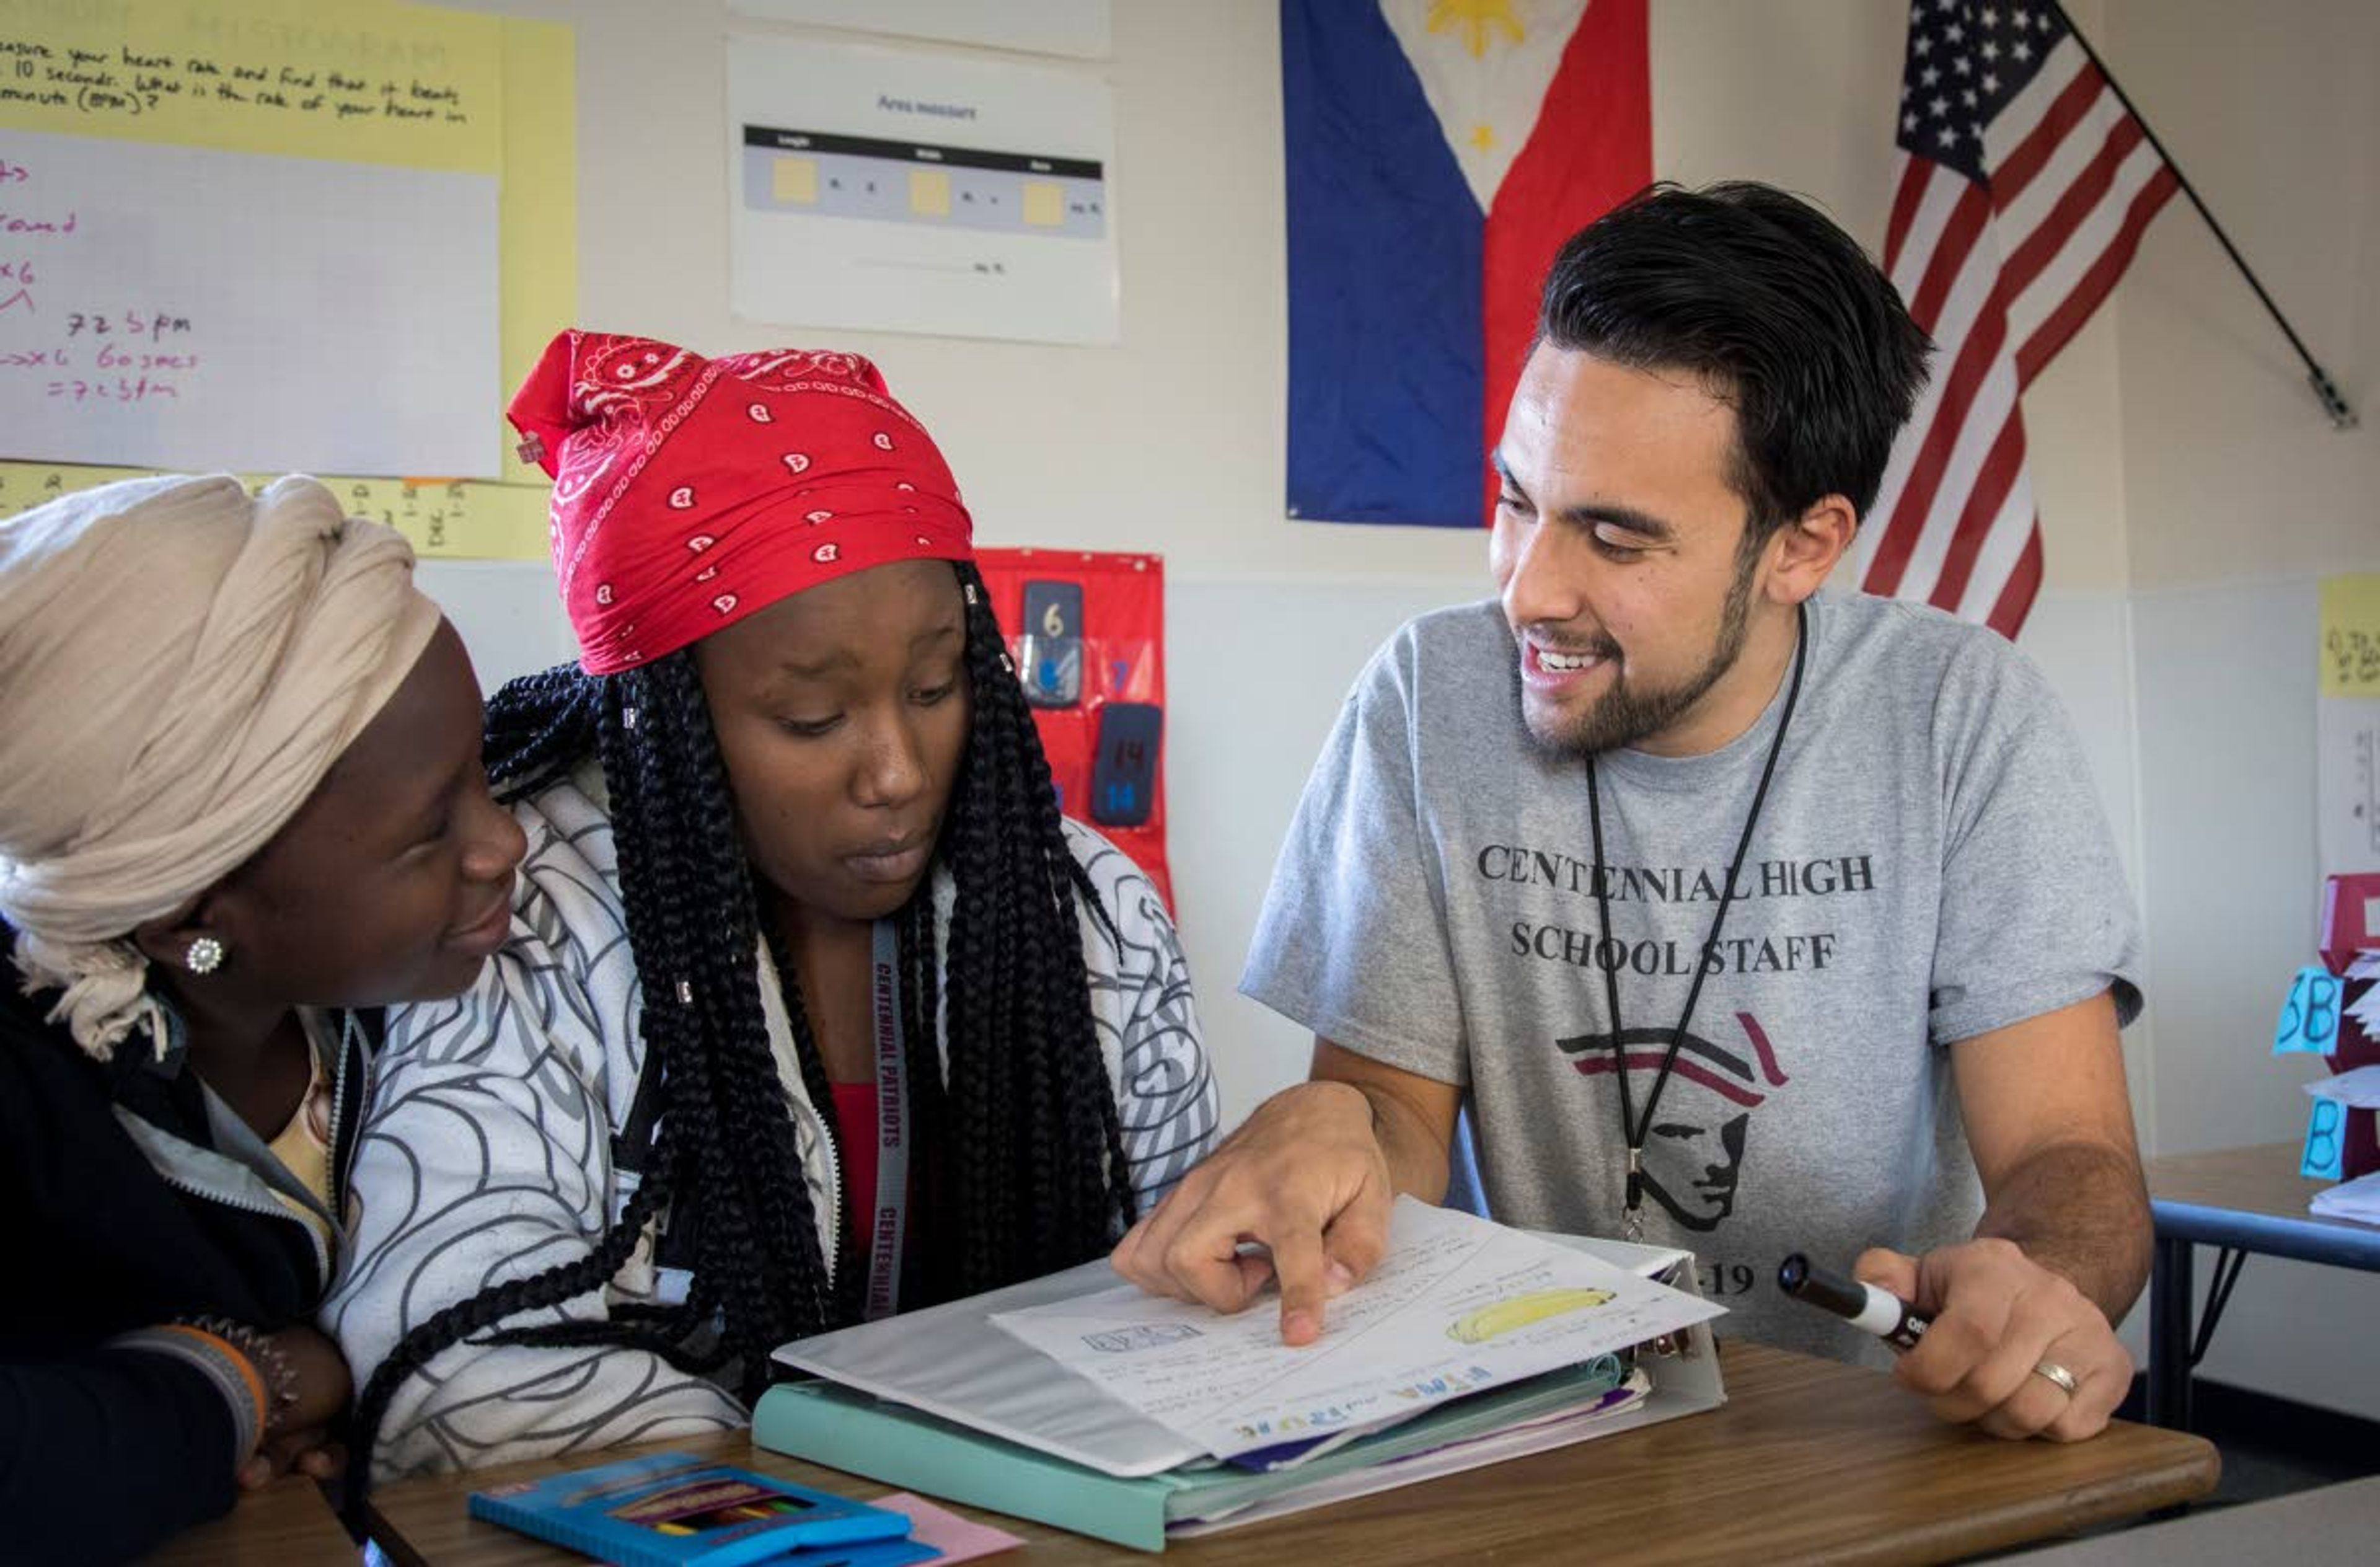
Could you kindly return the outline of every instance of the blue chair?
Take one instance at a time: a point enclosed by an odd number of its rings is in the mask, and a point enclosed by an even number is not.
[[[1469,1097],[1463,1097],[1450,1153],[1450,1178],[1444,1206],[1485,1218],[1490,1217],[1479,1172]]]

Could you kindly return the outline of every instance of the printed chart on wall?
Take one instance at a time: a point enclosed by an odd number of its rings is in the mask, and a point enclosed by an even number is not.
[[[728,0],[731,13],[770,20],[952,42],[1016,52],[1103,58],[1110,53],[1111,18],[1109,0],[1034,0],[1030,6],[986,6],[979,0]]]
[[[2380,572],[2328,577],[2320,584],[2320,684],[2317,700],[2317,804],[2319,870],[2324,875],[2380,871]]]
[[[440,553],[541,553],[541,507],[505,449],[500,415],[505,387],[575,310],[572,41],[568,28],[377,0],[127,0],[113,5],[0,5],[0,513],[65,490],[153,468],[441,477],[435,481],[340,480],[361,511],[415,514],[416,541]],[[453,496],[431,528],[420,501]]]
[[[992,63],[916,50],[783,38],[729,40],[732,300],[736,316],[758,322],[1081,344],[1118,340],[1118,289],[1110,186],[1111,112],[1105,82],[1078,70]]]

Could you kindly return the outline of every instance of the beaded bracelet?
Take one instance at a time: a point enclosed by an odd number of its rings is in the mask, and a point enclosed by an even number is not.
[[[177,1318],[178,1323],[212,1335],[228,1343],[255,1367],[268,1392],[263,1434],[267,1438],[280,1431],[285,1415],[298,1400],[297,1373],[287,1358],[270,1338],[252,1328],[220,1317],[201,1316]]]
[[[109,1341],[110,1346],[160,1354],[184,1363],[208,1379],[223,1398],[232,1421],[231,1464],[236,1470],[257,1452],[262,1440],[268,1412],[268,1394],[262,1377],[250,1360],[229,1342],[212,1332],[185,1323],[171,1323],[130,1330]]]

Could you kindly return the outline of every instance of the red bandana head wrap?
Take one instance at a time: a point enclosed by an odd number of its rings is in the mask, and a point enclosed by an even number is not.
[[[613,674],[659,658],[791,594],[842,575],[902,559],[972,560],[971,522],[942,457],[922,427],[892,397],[873,363],[854,354],[797,350],[755,352],[711,359],[650,339],[574,330],[556,336],[511,403],[507,416],[528,440],[522,453],[554,477],[550,537],[561,596],[589,674]]]

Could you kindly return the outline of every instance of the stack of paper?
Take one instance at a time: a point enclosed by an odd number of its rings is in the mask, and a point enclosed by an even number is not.
[[[1323,1340],[1304,1348],[1281,1343],[1277,1310],[1265,1306],[1228,1318],[1206,1306],[1151,1296],[1126,1283],[1068,1300],[991,1313],[995,1325],[1191,1443],[1202,1453],[1222,1458],[1287,1440],[1371,1428],[1463,1396],[1622,1350],[1718,1314],[1719,1309],[1584,1254],[1467,1215],[1407,1199],[1392,1215],[1390,1252],[1363,1284],[1330,1304]]]
[[[2355,1221],[2371,1224],[2380,1224],[2380,1172],[2375,1172],[2316,1193],[2311,1200],[2310,1210],[2317,1216]]]
[[[2380,1063],[2360,1067],[2325,1078],[2315,1079],[2303,1085],[2305,1091],[2314,1098],[2335,1100],[2350,1108],[2367,1109],[2380,1108]]]
[[[1390,1255],[1365,1282],[1330,1303],[1323,1339],[1297,1350],[1279,1343],[1277,1304],[1267,1299],[1236,1318],[1143,1295],[1096,1262],[1038,1282],[784,1346],[778,1359],[830,1380],[772,1389],[755,1412],[754,1439],[763,1446],[876,1478],[1151,1549],[1173,1535],[1245,1523],[1716,1405],[1722,1396],[1706,1326],[1721,1309],[1656,1277],[1693,1278],[1687,1253],[1531,1235],[1402,1198],[1392,1217]]]

